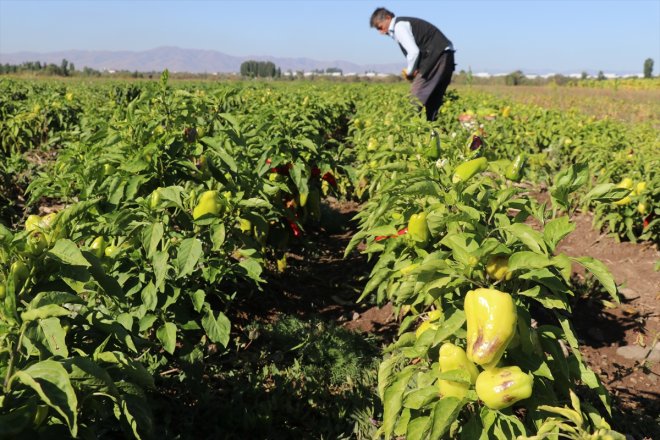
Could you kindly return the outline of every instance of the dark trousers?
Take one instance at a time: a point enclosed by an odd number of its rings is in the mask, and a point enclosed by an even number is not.
[[[450,83],[455,68],[454,57],[454,51],[445,51],[439,58],[437,63],[424,79],[420,74],[413,80],[412,85],[411,92],[425,108],[426,116],[428,121],[432,121],[436,120],[439,109],[443,102],[444,95]]]

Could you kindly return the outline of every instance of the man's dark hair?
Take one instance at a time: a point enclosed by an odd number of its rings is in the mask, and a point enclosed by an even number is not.
[[[381,7],[375,10],[372,15],[370,21],[370,27],[375,28],[377,24],[383,21],[388,18],[392,18],[396,15],[385,8]]]

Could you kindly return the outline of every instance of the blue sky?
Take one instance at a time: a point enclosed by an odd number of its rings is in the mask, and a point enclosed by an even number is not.
[[[405,63],[399,48],[390,38],[380,35],[367,24],[375,7],[384,6],[401,16],[414,16],[433,22],[454,42],[459,70],[506,72],[520,69],[527,73],[542,69],[558,72],[641,72],[645,58],[654,59],[654,74],[660,72],[660,0],[429,0],[425,1],[317,0],[201,0],[0,0],[0,54],[23,51],[50,52],[65,50],[144,50],[162,46],[215,50],[237,56],[271,55],[281,57],[304,57],[322,60],[343,60],[361,63]]]

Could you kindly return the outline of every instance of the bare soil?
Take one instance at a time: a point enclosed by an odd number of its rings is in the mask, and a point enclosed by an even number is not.
[[[660,296],[660,273],[654,270],[654,264],[660,257],[658,249],[648,244],[636,244],[617,241],[592,229],[592,217],[587,213],[575,215],[576,230],[561,242],[557,251],[573,256],[591,256],[604,262],[611,271],[620,290],[625,294],[618,303],[596,291],[584,292],[576,301],[573,324],[581,344],[581,351],[586,361],[597,374],[612,396],[614,419],[612,426],[635,440],[660,438],[660,392],[660,363],[657,358],[660,354],[660,344],[657,340],[660,326],[658,303]],[[259,305],[265,319],[276,319],[282,312],[302,317],[311,313],[322,316],[354,331],[380,334],[386,340],[394,337],[397,327],[390,304],[381,308],[355,303],[367,280],[372,262],[355,250],[344,259],[344,251],[354,232],[349,221],[357,213],[358,207],[355,203],[335,203],[325,206],[326,213],[332,213],[343,227],[307,231],[307,243],[288,253],[289,265],[287,272],[268,282],[270,288],[292,301],[280,302],[281,296],[276,294],[270,304],[267,300]],[[587,285],[584,271],[576,265],[573,272],[576,283]]]

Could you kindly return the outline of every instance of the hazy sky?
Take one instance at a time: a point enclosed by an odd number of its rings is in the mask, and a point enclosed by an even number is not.
[[[454,43],[458,68],[475,72],[547,69],[558,72],[617,71],[642,72],[644,59],[654,59],[654,74],[660,70],[660,0],[429,0],[425,1],[317,0],[201,0],[0,0],[0,54],[24,51],[47,52],[76,49],[87,50],[145,50],[162,46],[214,50],[237,56],[307,57],[319,60],[345,60],[363,64],[405,62],[399,48],[389,37],[382,36],[369,27],[369,18],[375,7],[384,6],[398,15],[423,18],[439,27]]]

